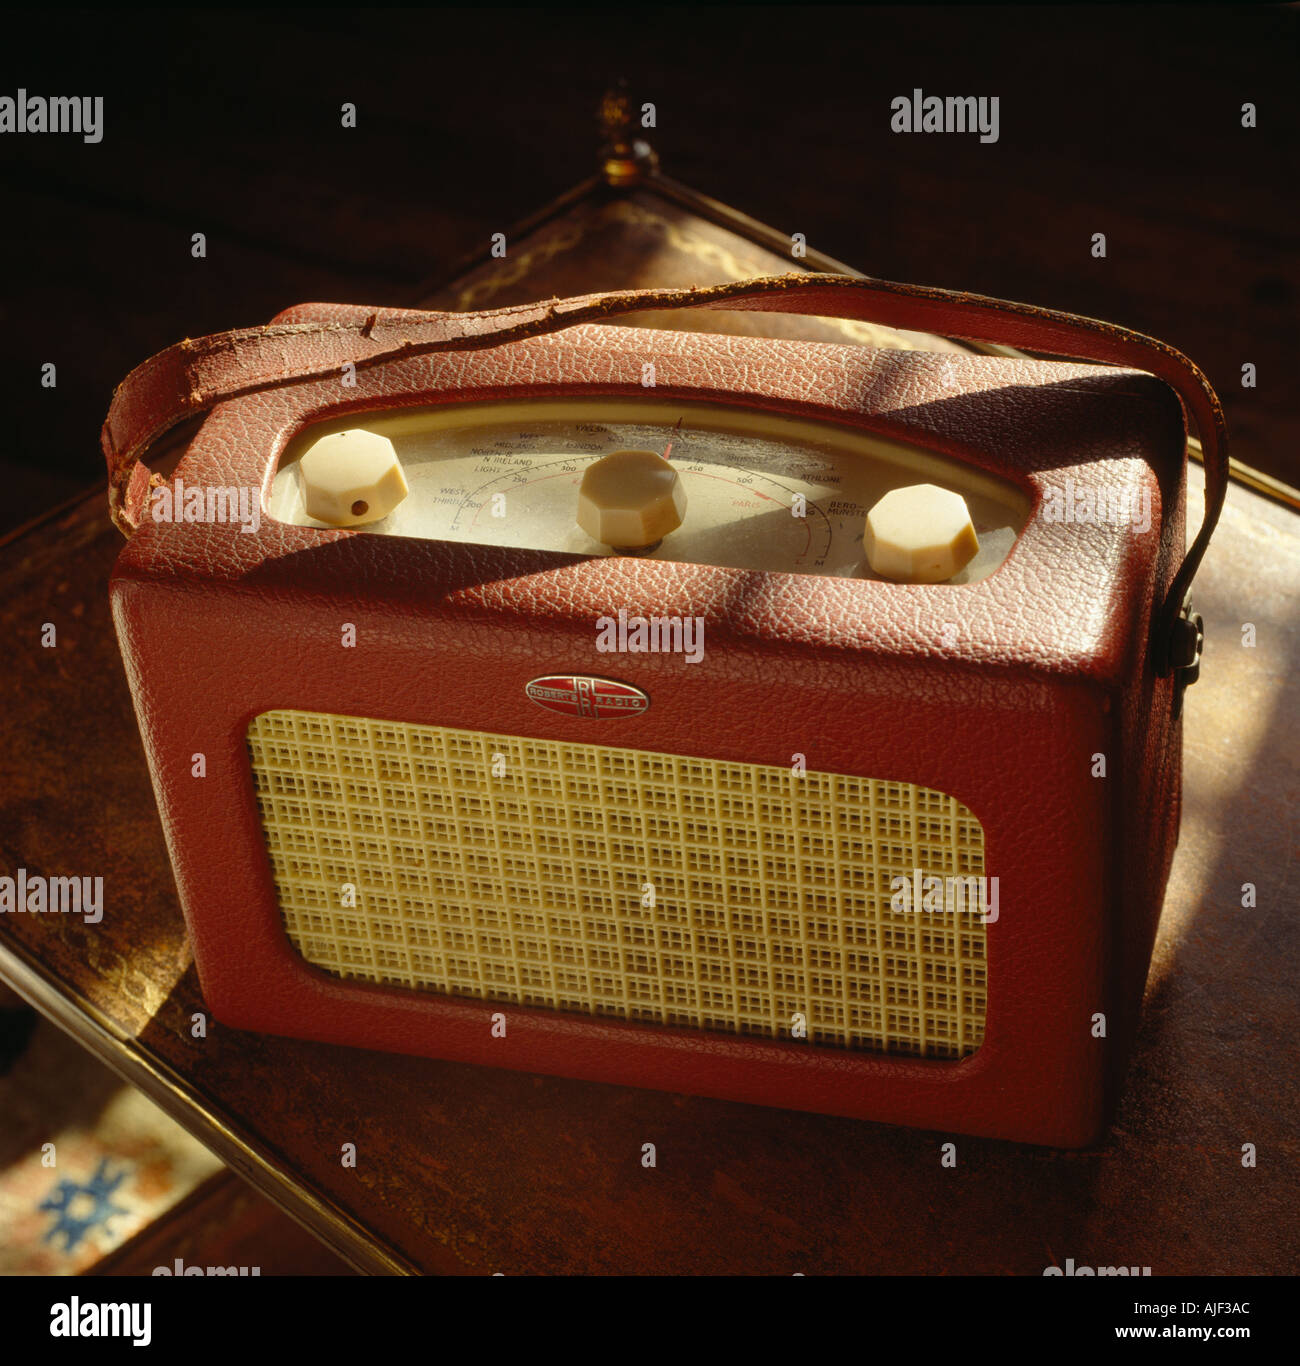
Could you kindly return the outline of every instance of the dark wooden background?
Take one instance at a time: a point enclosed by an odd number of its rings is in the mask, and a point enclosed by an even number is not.
[[[873,274],[1018,298],[1106,317],[1162,336],[1197,359],[1226,397],[1238,457],[1300,484],[1294,350],[1297,290],[1296,10],[1277,7],[630,8],[572,10],[12,11],[5,18],[5,92],[104,95],[105,137],[0,136],[1,357],[10,407],[0,454],[0,531],[101,477],[96,436],[113,384],[130,366],[179,337],[263,320],[285,305],[311,297],[392,304],[582,178],[593,168],[594,109],[604,85],[624,73],[636,101],[656,104],[654,139],[668,173]],[[889,100],[918,86],[929,93],[999,95],[1001,138],[893,135]],[[1240,128],[1242,101],[1259,105],[1259,128]],[[340,128],[342,101],[358,104],[358,129]],[[1242,362],[1258,365],[1259,388],[1241,391]],[[58,365],[58,389],[40,388],[40,364]],[[1090,257],[1090,236],[1107,233],[1108,259]],[[190,257],[192,233],[207,233],[207,259]]]

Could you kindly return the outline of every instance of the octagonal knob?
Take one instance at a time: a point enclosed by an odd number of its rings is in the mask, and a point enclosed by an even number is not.
[[[363,429],[352,429],[321,437],[300,459],[299,470],[305,513],[310,517],[333,526],[357,526],[381,520],[406,498],[409,491],[404,473],[390,439]]]
[[[927,483],[895,489],[884,495],[867,514],[863,543],[871,569],[881,577],[900,582],[937,583],[949,579],[967,565],[980,548],[964,497],[956,493]]]
[[[580,484],[577,514],[578,525],[594,539],[619,550],[648,550],[656,546],[663,537],[682,523],[686,506],[685,492],[676,469],[658,453],[648,450],[623,450],[609,454],[588,467]]]

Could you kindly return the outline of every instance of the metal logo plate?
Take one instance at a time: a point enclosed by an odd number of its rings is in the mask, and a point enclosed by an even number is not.
[[[525,690],[528,697],[539,705],[562,715],[600,719],[638,715],[646,711],[651,703],[648,695],[638,688],[617,681],[583,675],[553,675],[536,678],[527,684]]]

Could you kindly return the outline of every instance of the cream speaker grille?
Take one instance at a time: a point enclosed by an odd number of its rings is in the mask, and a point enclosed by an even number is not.
[[[983,879],[983,831],[977,819],[953,797],[909,784],[670,754],[278,709],[254,718],[247,738],[259,808],[285,931],[305,960],[339,977],[437,993],[743,1035],[789,1040],[799,1016],[811,1043],[954,1060],[974,1052],[983,1038],[986,1004],[986,937],[982,901],[962,900],[941,913],[892,908],[894,878]]]

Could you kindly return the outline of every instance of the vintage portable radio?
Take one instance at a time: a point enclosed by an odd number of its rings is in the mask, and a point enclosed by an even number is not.
[[[1186,595],[1223,500],[1227,460],[1220,406],[1198,370],[1165,345],[1112,326],[1017,304],[840,276],[790,275],[687,291],[633,291],[463,315],[302,306],[263,328],[181,343],[135,371],[116,393],[104,432],[113,516],[128,537],[111,582],[114,615],[205,998],[219,1020],[242,1029],[1063,1146],[1087,1145],[1101,1134],[1134,1030],[1180,816],[1181,692],[1197,671],[1201,636]],[[1093,362],[905,351],[611,326],[624,312],[695,308],[756,309],[861,319]],[[1184,556],[1185,417],[1171,385],[1197,422],[1206,458],[1207,518]],[[160,435],[189,417],[178,463],[142,458]]]

